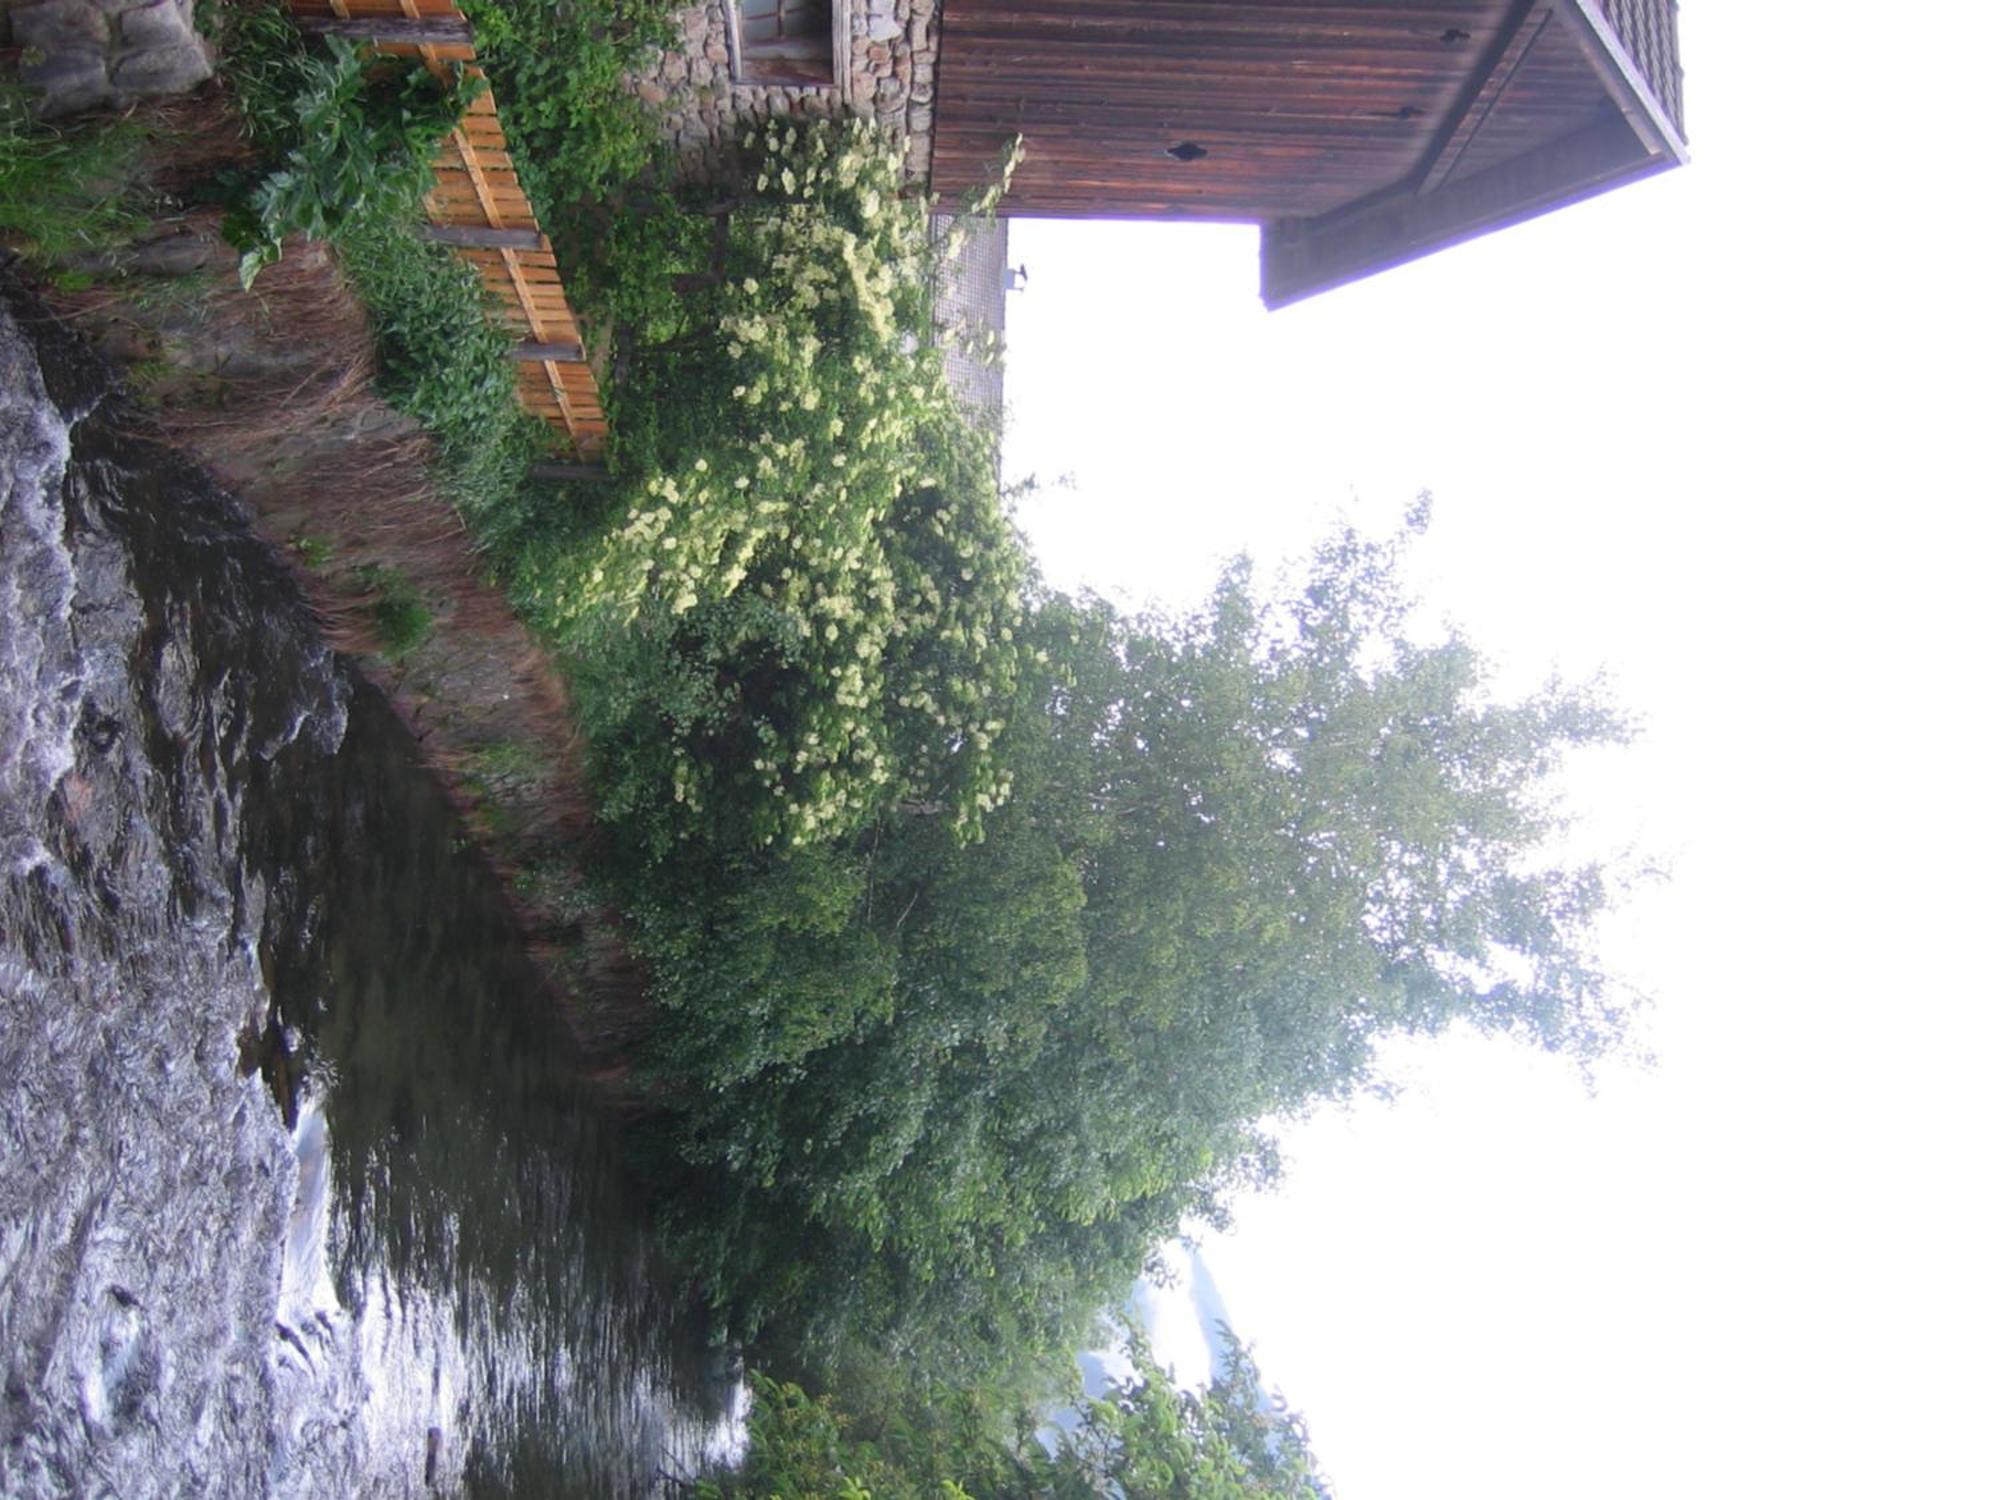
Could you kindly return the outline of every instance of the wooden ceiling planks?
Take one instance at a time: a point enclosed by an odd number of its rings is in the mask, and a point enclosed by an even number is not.
[[[1009,137],[1021,133],[1028,149],[1001,211],[1026,216],[1162,218],[1254,222],[1266,225],[1265,296],[1275,306],[1683,160],[1674,0],[1261,0],[950,0],[944,5],[931,185],[946,196],[985,184]]]
[[[1179,216],[1260,221],[1284,212],[1318,212],[1386,186],[1414,166],[1509,7],[1508,0],[1455,0],[1418,4],[1293,3],[1235,4],[1190,0],[950,0],[945,11],[932,182],[947,194],[980,184],[1012,132],[1028,136],[1030,151],[1015,179],[1007,211],[1022,214]],[[1206,153],[1187,163],[1166,154],[1184,140]]]
[[[1470,120],[1476,127],[1439,173],[1420,188],[1429,192],[1454,178],[1463,179],[1556,142],[1591,124],[1610,108],[1601,80],[1549,6],[1536,6],[1516,33],[1520,46],[1485,81]]]
[[[1263,297],[1274,308],[1411,260],[1676,165],[1685,158],[1676,123],[1668,119],[1629,59],[1606,55],[1606,18],[1597,0],[1518,0],[1512,35],[1496,53],[1473,98],[1424,172],[1380,194],[1315,215],[1281,217],[1266,224],[1263,245]]]

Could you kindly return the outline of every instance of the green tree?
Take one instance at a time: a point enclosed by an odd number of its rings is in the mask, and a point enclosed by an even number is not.
[[[906,1387],[895,1392],[898,1410],[857,1417],[839,1396],[813,1397],[797,1385],[755,1376],[749,1447],[742,1469],[705,1486],[710,1500],[732,1497],[843,1497],[847,1500],[1261,1500],[1325,1500],[1330,1493],[1317,1471],[1303,1420],[1266,1392],[1254,1360],[1227,1329],[1225,1368],[1201,1391],[1180,1391],[1135,1330],[1126,1335],[1133,1372],[1093,1399],[1076,1398],[1076,1423],[1046,1448],[1033,1434],[1033,1418],[1000,1421],[989,1392],[978,1387],[930,1396]]]
[[[683,1175],[669,1215],[712,1289],[747,1325],[780,1311],[799,1358],[823,1359],[856,1342],[967,1371],[1011,1348],[1059,1349],[1185,1215],[1220,1217],[1232,1193],[1276,1171],[1258,1124],[1363,1086],[1378,1038],[1467,1020],[1588,1061],[1619,1037],[1623,1014],[1589,944],[1608,887],[1602,870],[1539,855],[1555,824],[1543,787],[1566,749],[1619,738],[1623,721],[1592,694],[1555,685],[1517,704],[1492,698],[1478,656],[1460,639],[1416,640],[1395,578],[1400,546],[1341,533],[1318,551],[1295,597],[1263,601],[1239,565],[1194,615],[1125,618],[1100,603],[1045,596],[1023,619],[1018,660],[1031,664],[994,748],[1014,788],[971,845],[919,810],[885,810],[861,834],[823,849],[826,903],[771,913],[754,892],[798,876],[797,855],[703,867],[706,896],[662,902],[660,1066],[683,1085],[670,1131]],[[713,965],[752,975],[767,961],[785,982],[716,991]],[[815,988],[821,959],[869,973],[865,989]]]
[[[1224,1328],[1225,1364],[1213,1382],[1197,1392],[1178,1389],[1135,1329],[1127,1337],[1134,1372],[1098,1398],[1083,1402],[1077,1427],[1063,1435],[1052,1453],[1034,1460],[1035,1495],[1066,1500],[1327,1500],[1331,1492],[1319,1476],[1303,1420],[1266,1391],[1253,1359],[1231,1330]]]

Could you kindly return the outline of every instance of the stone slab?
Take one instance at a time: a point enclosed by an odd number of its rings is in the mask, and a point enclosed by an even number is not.
[[[111,80],[118,90],[147,94],[175,93],[190,88],[212,76],[212,66],[205,50],[197,40],[191,38],[182,45],[156,48],[124,55],[112,69]]]
[[[51,56],[106,45],[109,30],[102,12],[85,0],[45,0],[45,3],[15,8],[11,12],[15,45]]]
[[[123,12],[119,18],[120,40],[127,49],[144,49],[181,46],[196,39],[189,9],[178,0],[153,0]]]

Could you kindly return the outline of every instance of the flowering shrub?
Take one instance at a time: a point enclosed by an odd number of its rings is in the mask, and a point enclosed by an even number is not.
[[[712,399],[613,522],[539,581],[556,630],[578,667],[608,815],[640,821],[658,850],[699,829],[756,844],[806,844],[854,830],[885,804],[921,806],[972,837],[1009,786],[991,751],[1016,680],[1024,553],[1000,500],[992,435],[975,427],[952,396],[930,334],[932,254],[926,203],[902,196],[899,142],[866,123],[772,126],[747,140],[755,199],[733,218],[730,274],[713,298],[700,373]]]

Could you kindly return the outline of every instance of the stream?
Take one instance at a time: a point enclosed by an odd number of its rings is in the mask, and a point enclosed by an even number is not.
[[[617,1124],[595,1108],[498,890],[390,707],[325,645],[291,580],[228,496],[145,431],[95,358],[49,320],[0,267],[0,1360],[0,1495],[661,1495],[741,1445],[742,1385],[675,1288],[622,1166]]]

